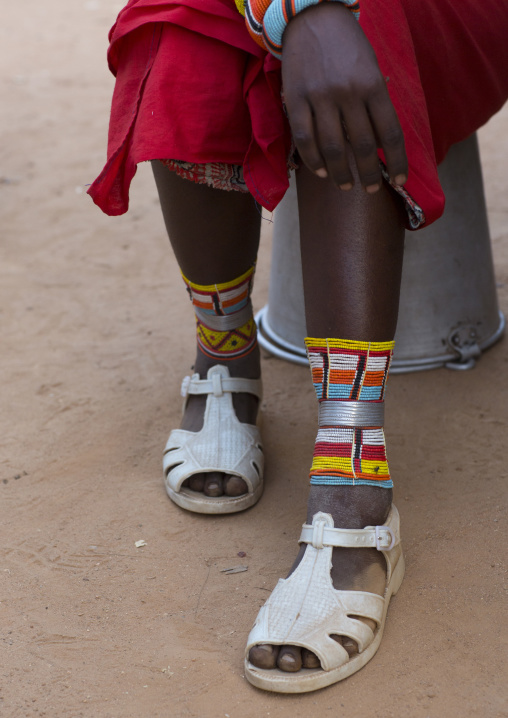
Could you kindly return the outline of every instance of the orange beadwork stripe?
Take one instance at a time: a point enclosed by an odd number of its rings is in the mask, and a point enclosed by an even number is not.
[[[385,378],[385,372],[381,371],[367,371],[363,382],[363,386],[382,386],[383,382]]]
[[[250,25],[247,25],[247,29],[250,36],[263,50],[266,50],[267,48],[263,39],[263,36],[261,35],[256,34],[252,29]]]
[[[248,297],[249,295],[249,290],[246,290],[240,294],[236,297],[233,298],[229,300],[223,300],[221,303],[223,307],[229,307],[233,306],[239,302],[239,301],[244,299]]]
[[[355,372],[346,370],[337,370],[331,369],[329,373],[329,382],[339,384],[352,384],[354,380],[355,376]]]
[[[252,15],[256,21],[261,25],[266,12],[272,1],[273,0],[251,0],[249,3]]]

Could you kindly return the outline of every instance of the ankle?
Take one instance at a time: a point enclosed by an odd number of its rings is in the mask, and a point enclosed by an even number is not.
[[[382,525],[388,516],[392,502],[392,490],[379,487],[365,486],[311,486],[308,503],[307,523],[311,523],[313,515],[319,511],[331,514],[337,527],[353,529],[363,528],[368,525]]]
[[[209,369],[213,366],[219,365],[227,367],[232,377],[237,377],[259,379],[261,375],[260,358],[259,346],[256,344],[249,354],[236,359],[224,360],[210,357],[202,352],[198,344],[196,359],[193,369],[194,372],[199,374],[200,378],[205,378]]]

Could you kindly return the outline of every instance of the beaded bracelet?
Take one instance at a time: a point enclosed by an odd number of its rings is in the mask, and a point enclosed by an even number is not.
[[[244,4],[246,23],[249,33],[258,44],[267,49],[278,59],[282,59],[282,37],[289,21],[298,13],[311,6],[319,4],[324,1],[340,2],[348,7],[358,20],[360,13],[360,5],[359,0],[245,0]]]

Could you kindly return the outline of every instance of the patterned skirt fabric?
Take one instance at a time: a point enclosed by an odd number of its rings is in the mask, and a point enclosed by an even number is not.
[[[196,164],[177,160],[159,160],[169,169],[184,179],[218,189],[228,191],[238,191],[244,193],[249,192],[244,176],[242,165],[231,165],[223,163]],[[403,200],[407,215],[408,224],[411,229],[416,229],[425,222],[425,216],[422,210],[404,188],[392,182],[382,162],[381,169],[384,178]],[[288,173],[293,169],[298,169],[293,159],[288,159]]]
[[[203,181],[217,180],[217,165],[242,167],[244,184],[258,203],[273,211],[288,187],[287,169],[291,148],[291,133],[281,100],[281,64],[253,41],[233,0],[129,0],[111,31],[108,58],[111,71],[116,75],[106,165],[88,192],[103,211],[113,216],[128,210],[129,187],[139,162],[160,159],[207,166]],[[508,3],[497,0],[426,0],[362,0],[360,23],[376,53],[382,73],[391,79],[387,87],[403,128],[409,162],[409,177],[403,191],[416,210],[416,220],[407,223],[415,227],[424,219],[427,226],[441,215],[445,204],[436,169],[451,145],[464,139],[481,126],[503,105],[508,95]],[[233,177],[224,179],[231,186]]]
[[[241,165],[235,165],[220,163],[197,164],[176,160],[164,159],[160,161],[172,171],[175,171],[178,176],[198,184],[203,184],[217,189],[229,191],[238,191],[244,193],[248,193],[249,191],[244,179],[243,168]]]

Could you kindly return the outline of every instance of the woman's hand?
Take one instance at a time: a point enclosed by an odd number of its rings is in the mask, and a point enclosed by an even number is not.
[[[320,177],[329,176],[335,185],[346,191],[352,188],[354,180],[349,167],[347,143],[351,146],[362,184],[370,194],[380,189],[382,179],[377,152],[377,146],[383,149],[390,178],[397,184],[405,184],[408,170],[403,134],[373,50],[357,21],[345,6],[335,2],[327,2],[305,10],[290,21],[283,37],[282,73],[284,96],[294,139],[301,158],[306,165]]]

